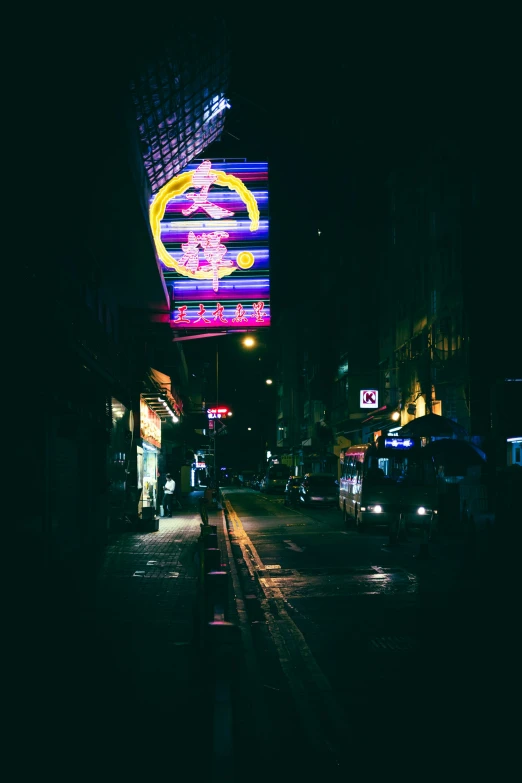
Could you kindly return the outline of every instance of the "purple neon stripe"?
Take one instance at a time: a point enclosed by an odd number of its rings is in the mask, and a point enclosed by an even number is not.
[[[245,245],[252,241],[256,242],[258,241],[266,246],[268,242],[268,231],[264,232],[260,230],[254,233],[249,231],[241,230],[226,229],[229,236],[222,239],[222,243],[227,247],[229,255],[233,250],[239,251],[239,248],[234,248],[234,243],[239,243]],[[181,251],[181,244],[187,243],[188,235],[188,231],[176,231],[170,230],[161,232],[161,240],[164,245],[179,245]],[[204,229],[204,233],[210,233],[209,229]]]
[[[233,285],[226,283],[225,284],[221,278],[219,288],[226,290],[227,288],[236,290],[240,289],[243,290],[249,288],[267,288],[271,285],[269,280],[249,283],[236,283]],[[186,285],[180,282],[174,282],[174,291],[203,291],[212,288],[212,283],[210,280],[206,286],[202,280],[202,283]]]
[[[222,291],[220,288],[217,293],[223,301],[233,301],[244,300],[243,304],[247,301],[257,301],[269,298],[269,293],[266,288],[261,289],[251,289],[247,292],[239,290],[231,291]],[[190,301],[194,302],[195,292],[190,292],[190,294],[184,294],[181,292],[175,292],[174,298],[176,302],[186,304]],[[215,301],[216,292],[212,290],[198,292],[198,301],[205,302]]]
[[[189,321],[176,321],[180,314],[178,307],[171,312],[171,325],[181,328],[234,328],[234,326],[240,329],[242,325],[255,326],[266,326],[270,325],[270,306],[265,305],[263,312],[263,321],[258,321],[255,314],[248,305],[244,306],[246,320],[238,323],[233,322],[236,312],[236,307],[224,307],[222,315],[226,319],[226,323],[214,319],[213,313],[216,308],[216,303],[213,303],[213,307],[207,307],[202,317],[207,319],[208,323],[200,319],[199,312],[199,308],[197,304],[186,307],[185,316]]]
[[[234,217],[215,220],[206,217],[203,219],[192,219],[188,218],[184,221],[162,220],[160,225],[162,238],[169,233],[181,237],[181,241],[185,242],[190,231],[195,233],[215,231],[224,231],[228,233],[230,238],[234,239],[237,233],[243,233],[256,241],[268,235],[268,230],[269,226],[268,219],[260,219],[258,229],[254,232],[250,231],[250,220],[246,219],[235,220]],[[231,222],[236,225],[230,225]]]
[[[197,217],[206,217],[205,212],[201,209],[188,216],[182,214],[182,210],[187,209],[192,202],[188,199],[177,197],[168,202],[165,211],[165,215],[171,216],[170,220],[179,216],[179,220],[191,220]],[[209,195],[209,201],[217,206],[221,206],[231,211],[236,215],[242,215],[247,213],[247,208],[243,201],[233,194],[226,198],[219,194],[215,198],[211,192]],[[258,209],[263,217],[266,213],[268,204],[268,199],[257,198]],[[233,218],[222,218],[224,219],[235,219]],[[217,224],[218,219],[214,220]]]
[[[246,206],[242,200],[235,191],[232,191],[222,186],[213,185],[209,191],[208,196],[209,200],[213,203],[219,204],[222,201],[235,201],[239,203],[246,209]],[[263,191],[252,189],[251,191],[255,198],[259,206],[260,202],[264,203],[268,201],[268,191]],[[186,191],[182,194],[174,197],[168,202],[167,206],[173,203],[177,203],[183,201],[187,201],[186,196],[187,192],[193,192],[191,191]]]
[[[231,245],[225,258],[230,256],[231,260],[236,260],[237,256],[240,252],[251,252],[254,257],[254,266],[249,269],[245,271],[255,272],[255,266],[259,261],[268,262],[270,257],[269,248],[265,245],[264,247],[254,246],[246,243],[243,245]],[[177,259],[181,258],[183,251],[179,248],[169,248],[169,253],[172,257]],[[204,262],[204,260],[200,251],[200,260]]]
[[[254,318],[242,323],[232,323],[230,318],[227,323],[219,323],[215,324],[213,322],[209,324],[201,322],[197,323],[177,323],[173,321],[170,322],[171,327],[175,329],[181,329],[214,330],[225,330],[229,331],[235,329],[242,330],[246,328],[254,327],[257,329],[271,326],[270,318],[265,318],[263,323],[256,322]]]
[[[199,300],[188,302],[176,302],[174,308],[171,312],[171,316],[177,317],[179,307],[183,305],[187,305],[187,317],[197,317],[199,310]],[[212,314],[216,309],[217,302],[214,301],[206,303],[204,316],[213,320]],[[248,317],[255,317],[251,303],[259,300],[240,301]],[[224,307],[223,311],[226,317],[235,315],[237,300],[234,303]],[[270,305],[268,301],[260,300],[265,302],[263,313],[270,314]]]

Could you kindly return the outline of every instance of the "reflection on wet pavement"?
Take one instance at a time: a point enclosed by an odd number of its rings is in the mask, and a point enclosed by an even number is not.
[[[305,597],[314,598],[349,595],[382,595],[414,593],[418,591],[418,577],[402,569],[394,568],[371,567],[369,568],[331,568],[322,570],[310,569],[279,571],[260,575],[260,580],[264,584],[269,582],[271,586],[279,588],[284,598],[297,597]]]

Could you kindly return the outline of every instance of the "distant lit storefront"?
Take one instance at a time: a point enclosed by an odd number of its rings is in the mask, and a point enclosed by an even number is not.
[[[191,488],[197,488],[200,486],[206,486],[207,482],[207,466],[203,456],[199,454],[195,454],[195,459],[192,464],[190,478]]]
[[[127,471],[131,457],[131,446],[133,423],[133,416],[129,408],[113,396],[111,402],[111,413],[112,425],[107,453],[107,476],[109,480],[109,525],[111,529],[118,529],[121,525],[128,510],[126,505],[127,479]]]
[[[507,466],[518,465],[522,467],[522,436],[520,437],[513,437],[507,438]]]
[[[138,516],[142,519],[149,519],[153,517],[157,506],[158,486],[158,458],[161,447],[161,417],[151,409],[144,400],[140,398],[140,420],[139,424],[140,440],[137,446],[137,486],[139,495],[138,506]]]

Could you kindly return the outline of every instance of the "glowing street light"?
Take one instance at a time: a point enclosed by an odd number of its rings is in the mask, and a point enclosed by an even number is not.
[[[266,379],[265,383],[268,385],[272,385],[273,384],[273,380],[271,379]]]
[[[249,432],[250,431],[253,429],[250,427],[247,428]]]
[[[391,415],[392,420],[397,421],[400,419],[400,414],[398,411],[394,411]]]
[[[254,346],[255,344],[255,340],[251,337],[246,337],[243,341],[243,345],[244,345],[249,348]]]

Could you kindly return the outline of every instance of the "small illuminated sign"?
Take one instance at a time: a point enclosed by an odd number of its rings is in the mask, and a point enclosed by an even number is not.
[[[365,409],[370,408],[378,408],[378,390],[360,390],[360,407]]]
[[[404,449],[411,449],[414,445],[414,441],[410,438],[406,438],[395,437],[391,438],[385,438],[384,443],[385,448]]]
[[[207,413],[208,419],[220,419],[228,415],[229,411],[228,407],[221,406],[223,407],[218,407],[207,409]]]

